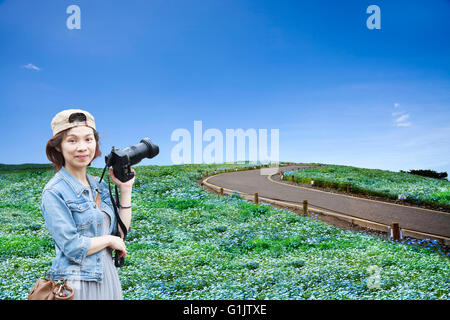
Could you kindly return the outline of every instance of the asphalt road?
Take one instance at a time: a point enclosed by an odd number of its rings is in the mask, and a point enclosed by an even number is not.
[[[240,171],[221,174],[209,178],[208,181],[212,184],[252,195],[257,191],[259,196],[268,198],[301,204],[304,200],[308,200],[309,205],[337,213],[343,214],[354,217],[365,219],[387,225],[391,225],[394,222],[398,222],[401,228],[447,237],[450,237],[450,213],[378,201],[344,195],[325,192],[309,188],[297,188],[287,183],[276,183],[269,180],[266,175],[261,175],[259,168],[258,170]],[[281,167],[283,171],[291,170],[295,168],[301,168],[301,166],[289,166],[287,167]]]

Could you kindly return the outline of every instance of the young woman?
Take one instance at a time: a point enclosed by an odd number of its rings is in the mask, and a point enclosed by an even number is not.
[[[78,109],[70,109],[58,113],[51,122],[53,136],[48,142],[46,148],[47,157],[54,165],[56,173],[43,189],[41,209],[47,227],[55,242],[56,256],[47,277],[54,280],[65,279],[75,290],[75,299],[123,299],[119,276],[112,259],[112,250],[116,250],[124,258],[127,254],[126,247],[122,239],[123,235],[119,227],[122,237],[114,236],[117,231],[117,220],[114,214],[107,184],[103,181],[99,184],[99,178],[88,175],[86,169],[94,159],[100,156],[99,139],[94,120],[89,112]],[[112,169],[110,169],[111,180],[119,187],[121,197],[119,211],[119,215],[128,230],[131,222],[131,194],[134,178],[124,183],[115,177]]]

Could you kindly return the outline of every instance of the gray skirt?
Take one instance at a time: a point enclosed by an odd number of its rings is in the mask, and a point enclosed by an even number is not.
[[[112,251],[109,247],[102,250],[103,260],[103,282],[92,281],[76,280],[68,279],[67,283],[74,288],[75,293],[74,300],[123,300],[122,290],[120,281],[117,270],[114,264],[112,256]],[[102,234],[104,235],[108,234],[110,223],[110,219],[109,215],[102,211],[103,215],[103,229]]]

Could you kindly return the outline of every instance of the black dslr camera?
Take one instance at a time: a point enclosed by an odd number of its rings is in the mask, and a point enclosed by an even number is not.
[[[159,147],[153,144],[149,138],[143,138],[139,144],[127,147],[123,149],[117,149],[113,146],[111,153],[105,157],[105,162],[107,167],[113,167],[114,176],[118,178],[120,181],[125,182],[133,178],[134,174],[131,170],[131,166],[136,164],[140,162],[143,158],[152,158],[159,154]]]
[[[123,182],[125,182],[133,178],[134,174],[131,170],[131,166],[137,164],[144,158],[152,158],[159,154],[159,147],[153,144],[149,138],[144,138],[138,144],[121,149],[117,149],[113,146],[111,153],[105,157],[106,165],[100,178],[99,183],[102,181],[106,168],[112,166],[114,175],[118,179]],[[123,233],[123,240],[125,240],[127,233],[127,229],[120,217],[118,212],[120,208],[119,191],[115,185],[115,200],[111,192],[111,188],[108,177],[108,184],[111,201],[113,205],[114,213],[117,219],[118,228],[120,227]],[[116,251],[114,258],[116,267],[122,267],[124,264],[124,258],[119,258],[119,255]],[[115,236],[121,236],[118,230]]]

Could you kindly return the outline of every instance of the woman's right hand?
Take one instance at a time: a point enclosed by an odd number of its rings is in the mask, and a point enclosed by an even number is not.
[[[122,238],[117,236],[110,235],[110,243],[108,247],[112,248],[111,249],[119,251],[119,257],[124,258],[127,254],[126,247],[124,242]]]

